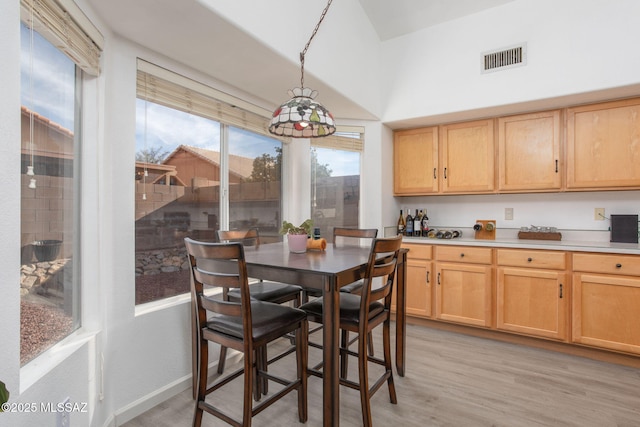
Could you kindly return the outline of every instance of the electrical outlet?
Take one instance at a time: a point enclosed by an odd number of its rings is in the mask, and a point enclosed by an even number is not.
[[[594,215],[594,220],[604,220],[605,218],[605,208],[595,208]]]
[[[513,208],[505,208],[505,215],[504,219],[507,220],[513,220],[513,216],[514,212]]]
[[[57,416],[56,427],[70,427],[70,413],[67,409],[67,407],[70,403],[70,397],[68,397],[61,403],[62,409],[57,411]]]

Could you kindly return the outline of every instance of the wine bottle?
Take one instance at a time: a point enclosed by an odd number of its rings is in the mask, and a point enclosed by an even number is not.
[[[417,209],[416,208],[416,212],[414,218],[413,233],[414,237],[418,237],[421,236],[421,217]]]
[[[403,235],[405,231],[406,223],[405,219],[403,215],[403,210],[401,209],[397,224],[397,234]]]
[[[429,229],[428,222],[429,219],[427,215],[427,211],[426,208],[423,212],[421,219],[421,233],[423,237],[427,237]]]
[[[407,236],[413,236],[413,228],[414,222],[409,209],[407,209],[406,223],[405,234]]]

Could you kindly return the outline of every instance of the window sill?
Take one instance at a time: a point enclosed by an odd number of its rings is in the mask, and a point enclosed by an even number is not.
[[[50,372],[57,366],[88,342],[93,341],[100,331],[96,331],[88,332],[80,329],[73,332],[68,336],[29,362],[20,369],[20,394],[24,393],[28,389]]]

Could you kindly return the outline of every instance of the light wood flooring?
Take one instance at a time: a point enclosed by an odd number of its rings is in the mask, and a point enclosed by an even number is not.
[[[405,377],[394,376],[398,398],[398,405],[390,404],[386,387],[382,387],[372,398],[372,410],[375,426],[403,427],[408,426],[495,426],[516,427],[520,426],[629,427],[640,426],[640,369],[597,361],[580,357],[408,324],[407,335],[407,371]],[[321,426],[321,378],[309,377],[309,421],[305,424],[298,423],[296,397],[294,392],[273,405],[252,420],[256,427]],[[128,422],[123,427],[175,427],[191,425],[194,404],[189,389]],[[341,386],[341,426],[362,426],[358,392]],[[242,376],[229,386],[231,391],[220,397],[231,413],[237,413],[242,390]],[[273,371],[293,368],[295,361],[292,355],[273,365]],[[223,422],[205,414],[203,427],[226,426]],[[319,361],[319,350],[310,348],[310,362]],[[381,354],[381,338],[374,335],[377,354]],[[350,360],[350,376],[357,375],[355,360]]]

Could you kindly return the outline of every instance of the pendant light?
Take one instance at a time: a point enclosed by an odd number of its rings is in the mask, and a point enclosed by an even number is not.
[[[288,91],[291,99],[285,102],[274,111],[268,131],[274,135],[297,138],[311,138],[328,136],[336,131],[335,122],[332,114],[320,103],[314,100],[318,92],[309,88],[304,88],[304,63],[305,55],[325,16],[332,2],[329,0],[309,40],[300,54],[301,68],[301,85]]]

